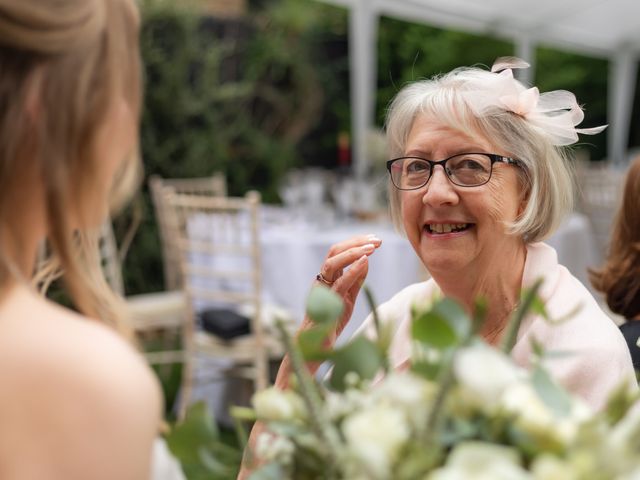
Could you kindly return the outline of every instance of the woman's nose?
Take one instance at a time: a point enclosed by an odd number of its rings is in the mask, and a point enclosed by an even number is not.
[[[426,190],[423,196],[423,203],[433,206],[438,206],[457,203],[459,198],[456,189],[447,176],[442,165],[436,165],[433,169],[431,176],[426,186]]]

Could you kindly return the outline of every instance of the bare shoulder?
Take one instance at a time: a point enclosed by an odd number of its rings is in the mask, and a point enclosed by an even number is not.
[[[0,432],[0,464],[11,465],[15,478],[118,478],[127,479],[147,478],[153,439],[157,434],[162,406],[160,392],[157,382],[141,356],[126,342],[107,327],[38,298],[26,296],[4,305],[0,312],[0,376],[3,380],[3,390],[0,394],[0,416],[4,433]],[[15,438],[14,447],[5,447],[7,438]],[[45,471],[57,474],[39,477]],[[42,472],[30,471],[42,467]],[[40,461],[28,461],[29,457]]]

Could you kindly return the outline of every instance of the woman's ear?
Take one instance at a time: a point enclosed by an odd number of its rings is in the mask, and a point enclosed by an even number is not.
[[[523,194],[518,207],[517,217],[521,217],[525,210],[528,204],[528,195],[524,194]]]

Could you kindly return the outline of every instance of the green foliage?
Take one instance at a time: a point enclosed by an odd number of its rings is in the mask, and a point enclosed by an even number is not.
[[[239,22],[234,26],[242,33],[232,38],[220,38],[217,29],[222,27],[213,19],[203,17],[197,11],[182,7],[173,7],[149,0],[145,4],[141,40],[142,51],[147,77],[145,105],[141,132],[143,152],[147,173],[156,173],[168,177],[204,176],[214,171],[225,172],[231,193],[239,194],[251,188],[263,189],[266,198],[274,198],[273,182],[293,163],[293,144],[270,129],[254,112],[262,98],[261,89],[266,89],[270,82],[263,80],[265,67],[261,62],[275,61],[276,57],[265,59],[267,50],[256,60],[251,54],[255,28],[250,18]],[[270,104],[264,107],[266,114],[274,114],[276,107]],[[281,121],[282,117],[275,112],[275,121]]]
[[[426,25],[410,23],[382,16],[380,22],[378,40],[378,93],[376,101],[377,123],[382,126],[387,106],[391,99],[406,83],[430,77],[437,74],[444,73],[461,66],[476,65],[490,66],[497,57],[502,56],[513,55],[514,51],[512,43],[488,35],[480,36],[458,31],[442,29]]]
[[[383,361],[383,357],[386,352],[381,352],[372,341],[361,336],[356,338],[345,346],[335,350],[331,357],[334,366],[330,382],[331,387],[339,391],[343,391],[349,386],[348,377],[351,374],[355,374],[358,380],[372,380],[381,368]]]
[[[590,127],[607,124],[607,95],[608,61],[604,59],[594,58],[548,48],[541,47],[536,50],[536,78],[534,83],[538,86],[541,92],[558,89],[571,91],[575,94],[578,101],[585,111],[585,119],[581,126]],[[604,133],[599,135],[584,137],[589,139],[573,147],[583,146],[589,150],[592,159],[597,160],[603,159],[606,155],[607,141],[607,135]]]
[[[330,323],[317,325],[304,331],[299,334],[297,341],[303,355],[307,360],[320,361],[328,360],[328,354],[324,348],[324,345],[328,337],[335,327],[335,325]]]
[[[414,320],[412,324],[412,338],[427,345],[437,348],[442,349],[458,345],[462,340],[468,336],[471,330],[471,323],[467,315],[461,307],[455,302],[449,299],[445,299],[444,301],[435,303],[431,310],[414,311]]]
[[[241,451],[237,446],[223,440],[220,432],[217,428],[213,418],[208,411],[205,403],[197,403],[190,407],[183,422],[174,426],[166,437],[167,444],[171,452],[180,462],[186,477],[190,480],[224,480],[236,478],[241,460]]]
[[[568,393],[556,384],[551,378],[548,372],[538,366],[534,369],[532,377],[532,385],[540,397],[544,402],[559,418],[570,414],[571,406],[571,398]]]
[[[218,170],[226,175],[230,195],[241,195],[250,189],[258,189],[266,202],[278,201],[278,184],[288,168],[299,165],[306,153],[335,159],[335,141],[338,131],[348,124],[348,98],[341,107],[334,108],[336,96],[346,90],[340,83],[346,78],[346,54],[339,55],[337,60],[325,61],[336,37],[346,46],[345,38],[337,32],[346,32],[346,12],[320,3],[302,4],[295,0],[272,2],[240,19],[224,20],[203,16],[200,11],[185,3],[162,0],[143,0],[142,5],[142,25],[140,41],[146,79],[141,131],[141,148],[147,175],[156,174],[170,178],[207,176]],[[142,220],[124,266],[124,279],[128,293],[163,290],[160,244],[153,210],[147,190],[144,186],[135,212]],[[120,239],[133,214],[127,213],[117,231]],[[302,148],[303,139],[314,135],[311,149]]]
[[[344,309],[342,299],[332,290],[323,286],[316,286],[311,291],[307,300],[306,313],[315,323],[334,323],[338,320]]]
[[[275,437],[262,437],[260,453],[263,462],[251,477],[255,479],[290,478],[386,478],[403,479],[426,478],[437,472],[452,478],[466,478],[479,465],[492,471],[491,478],[502,469],[501,462],[522,477],[533,471],[538,479],[539,464],[552,461],[559,472],[576,479],[613,478],[635,467],[635,463],[609,462],[610,451],[606,449],[607,436],[624,444],[628,436],[634,444],[628,451],[635,452],[639,429],[637,419],[628,415],[638,393],[623,386],[611,396],[604,415],[594,414],[555,382],[542,366],[540,359],[544,351],[534,358],[532,371],[526,375],[508,356],[484,343],[477,335],[487,310],[486,302],[476,302],[478,311],[471,317],[455,302],[445,298],[412,308],[412,372],[393,372],[373,383],[368,382],[384,369],[383,357],[389,354],[368,338],[356,337],[343,346],[326,349],[333,369],[326,389],[319,389],[304,366],[302,343],[309,343],[309,339],[293,344],[285,329],[281,328],[298,382],[287,390],[269,389],[254,396],[255,416]],[[508,321],[517,328],[526,315],[535,314],[552,322],[537,294],[541,284],[539,280],[521,295],[521,303]],[[333,297],[312,294],[315,315],[327,319],[313,328],[335,325]],[[418,351],[431,352],[431,363],[416,361]],[[593,464],[583,467],[578,463],[586,455],[596,459]],[[618,423],[623,424],[617,433],[609,430]],[[497,462],[492,468],[482,465],[483,461]]]

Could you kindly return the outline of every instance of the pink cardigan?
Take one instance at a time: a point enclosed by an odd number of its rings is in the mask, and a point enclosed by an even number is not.
[[[527,255],[523,277],[523,287],[529,286],[541,277],[545,279],[539,293],[551,318],[562,318],[580,304],[580,311],[562,323],[553,325],[539,316],[529,315],[524,321],[518,333],[518,339],[511,353],[515,362],[524,367],[529,366],[531,355],[530,339],[535,338],[548,351],[562,351],[570,354],[546,360],[546,367],[555,379],[573,393],[581,397],[595,409],[601,408],[612,390],[625,379],[636,387],[635,375],[627,345],[617,326],[600,308],[590,292],[563,266],[558,264],[556,250],[543,243],[535,243],[527,246]],[[408,286],[378,308],[381,321],[394,322],[395,332],[390,353],[392,365],[396,368],[408,360],[410,352],[410,306],[417,302],[427,300],[440,293],[438,285],[432,280]],[[357,332],[365,331],[367,335],[373,334],[373,320],[370,314]]]

